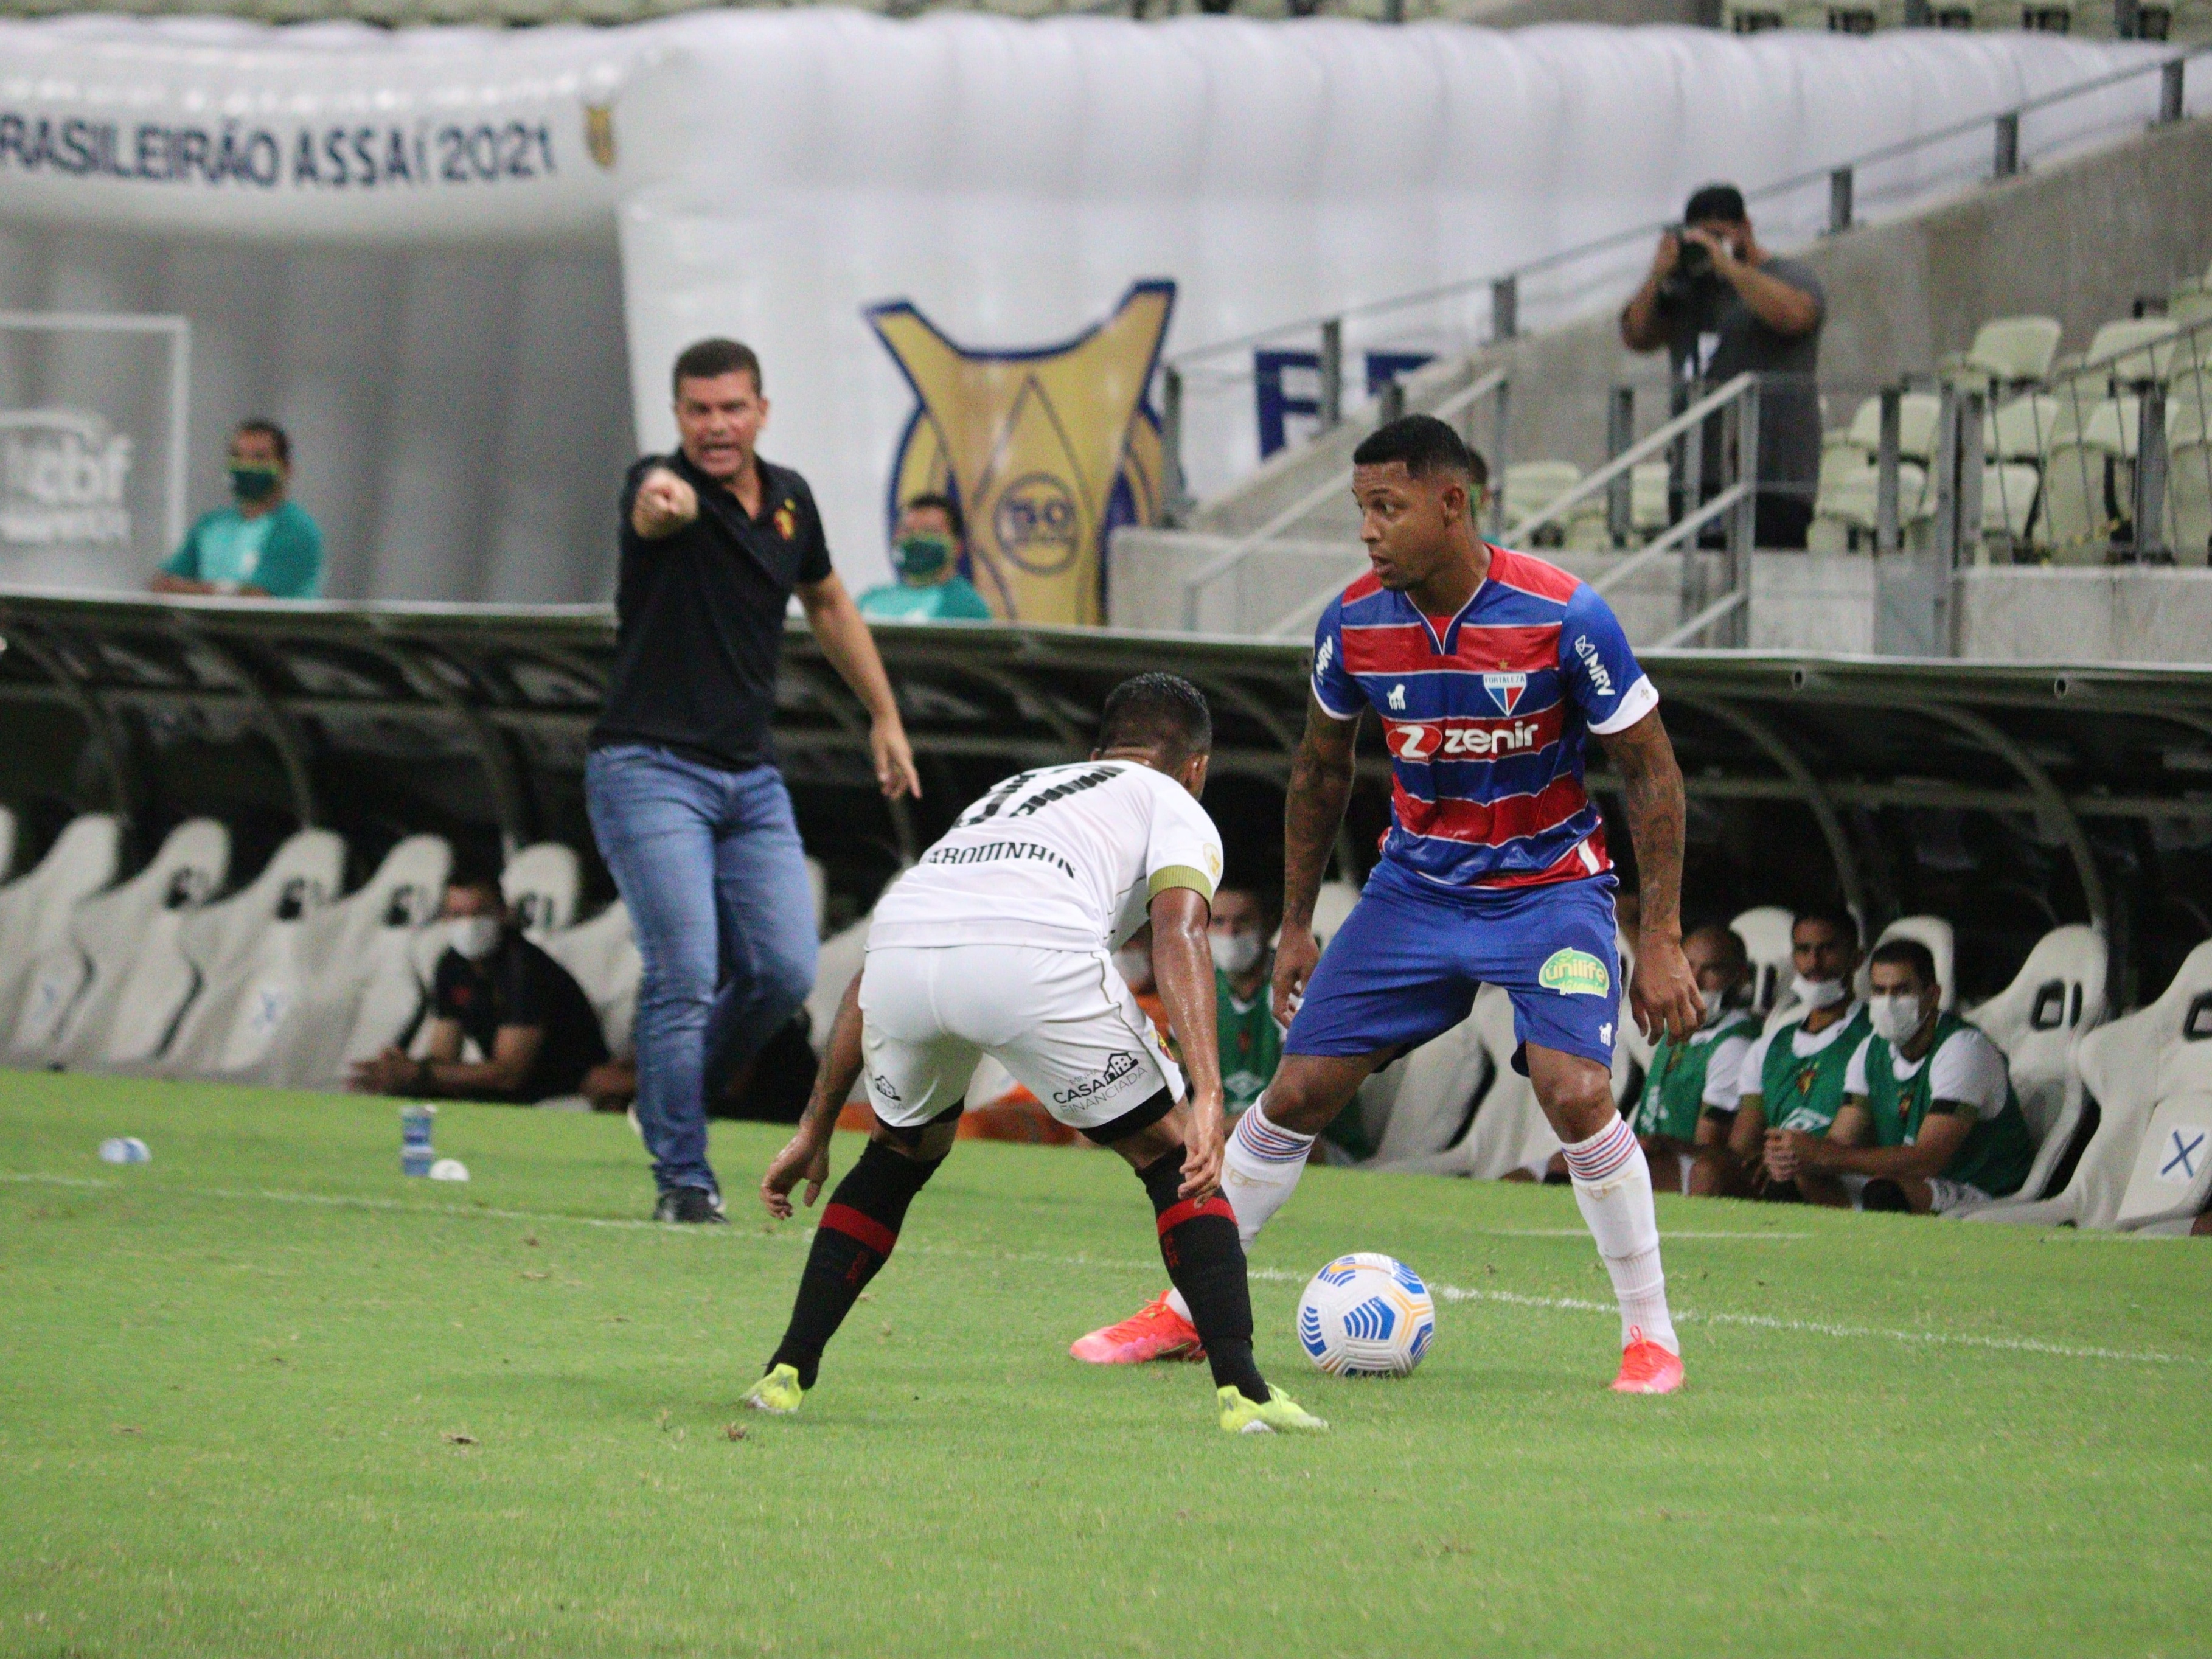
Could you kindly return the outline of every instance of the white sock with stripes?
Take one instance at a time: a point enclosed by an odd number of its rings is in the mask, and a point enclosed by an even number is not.
[[[1248,1249],[1259,1231],[1294,1192],[1316,1138],[1279,1127],[1264,1116],[1265,1097],[1238,1117],[1229,1136],[1224,1159],[1223,1192],[1235,1213],[1241,1242]],[[1190,1316],[1179,1293],[1170,1291],[1169,1303],[1186,1320]]]
[[[1595,1136],[1563,1147],[1577,1200],[1612,1280],[1620,1311],[1624,1346],[1639,1336],[1679,1354],[1679,1341],[1668,1309],[1650,1170],[1634,1135],[1617,1114]]]

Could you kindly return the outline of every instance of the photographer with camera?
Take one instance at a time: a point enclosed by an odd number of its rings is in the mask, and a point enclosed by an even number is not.
[[[1739,188],[1715,184],[1696,191],[1685,207],[1683,226],[1664,232],[1647,278],[1620,313],[1620,337],[1630,350],[1643,353],[1667,348],[1675,378],[1682,388],[1715,388],[1746,370],[1760,375],[1756,545],[1762,549],[1802,549],[1813,513],[1821,452],[1821,419],[1815,378],[1826,296],[1817,278],[1804,264],[1771,255],[1759,246]],[[1719,488],[1721,458],[1711,439],[1718,417],[1708,428],[1701,497]]]

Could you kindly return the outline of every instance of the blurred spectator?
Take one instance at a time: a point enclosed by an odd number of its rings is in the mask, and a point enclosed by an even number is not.
[[[1870,1029],[1866,1006],[1855,997],[1853,982],[1861,955],[1857,923],[1845,910],[1821,908],[1799,913],[1792,927],[1793,971],[1791,1016],[1756,1039],[1743,1054],[1736,1109],[1732,1115],[1711,1106],[1705,1109],[1728,1128],[1725,1144],[1701,1146],[1690,1180],[1691,1194],[1796,1200],[1802,1194],[1789,1175],[1778,1176],[1767,1156],[1769,1127],[1796,1130],[1813,1138],[1826,1134],[1844,1104],[1846,1073],[1851,1057]]]
[[[922,620],[963,619],[989,620],[993,614],[984,599],[959,568],[966,556],[964,517],[957,501],[945,495],[923,495],[907,503],[895,537],[892,558],[898,581],[866,590],[858,602],[862,614],[871,617]]]
[[[310,599],[320,597],[323,554],[320,531],[306,511],[289,499],[290,459],[289,438],[274,422],[253,418],[240,423],[228,442],[228,477],[234,504],[209,512],[192,525],[177,550],[162,564],[151,586],[157,592]]]
[[[1870,1034],[1857,1046],[1848,1066],[1844,1106],[1824,1139],[1784,1127],[1768,1131],[1768,1164],[1779,1177],[1793,1177],[1808,1200],[1839,1205],[1850,1202],[1841,1176],[1867,1176],[1861,1199],[1865,1209],[1938,1213],[2012,1194],[2023,1184],[2034,1159],[2035,1146],[2008,1079],[2004,1055],[1990,1039],[1956,1014],[1942,1011],[1933,954],[1918,940],[1897,939],[1878,946],[1870,959]]]
[[[1739,189],[1715,184],[1695,191],[1685,207],[1683,228],[1663,233],[1649,274],[1620,316],[1620,331],[1624,343],[1637,353],[1667,349],[1676,380],[1684,386],[1713,389],[1747,370],[1760,375],[1756,545],[1763,549],[1802,549],[1813,514],[1823,442],[1816,377],[1819,341],[1825,318],[1825,292],[1809,266],[1768,253],[1758,243]],[[1705,495],[1716,492],[1722,476],[1717,419],[1704,447]]]
[[[1225,1110],[1233,1117],[1257,1102],[1280,1060],[1283,1032],[1273,1017],[1271,988],[1273,962],[1268,943],[1275,925],[1261,892],[1246,887],[1222,886],[1213,896],[1209,941],[1217,973],[1216,996],[1218,1045]]]
[[[1705,999],[1705,1023],[1683,1043],[1662,1036],[1630,1119],[1660,1191],[1686,1191],[1698,1152],[1723,1148],[1727,1121],[1738,1108],[1742,1058],[1759,1035],[1761,1021],[1745,1008],[1752,974],[1743,940],[1729,927],[1716,923],[1695,930],[1684,941],[1684,953]]]
[[[447,886],[443,915],[452,924],[452,941],[434,969],[426,1058],[417,1060],[394,1047],[355,1066],[350,1082],[358,1091],[414,1097],[446,1097],[526,1103],[579,1092],[587,1074],[608,1060],[608,1053],[596,1015],[575,979],[515,927],[495,878],[464,874]],[[462,1059],[464,1037],[472,1040],[483,1060]]]

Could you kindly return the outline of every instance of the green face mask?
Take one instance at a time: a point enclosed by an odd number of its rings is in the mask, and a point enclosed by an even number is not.
[[[927,580],[936,577],[953,558],[956,548],[949,538],[933,532],[918,532],[902,537],[894,546],[894,561],[901,577],[910,581]]]
[[[234,495],[241,501],[254,502],[266,500],[276,493],[283,483],[282,474],[276,468],[258,465],[233,465],[229,470],[230,484]]]

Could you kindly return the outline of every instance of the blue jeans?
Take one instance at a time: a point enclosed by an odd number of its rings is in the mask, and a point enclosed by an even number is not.
[[[712,1080],[750,1060],[804,1002],[814,985],[817,947],[809,879],[788,795],[778,771],[766,763],[734,773],[690,762],[659,748],[625,744],[593,750],[586,767],[586,806],[599,848],[631,917],[643,968],[634,1033],[638,1069],[637,1115],[660,1191],[689,1186],[719,1190],[708,1156],[706,1097]]]

